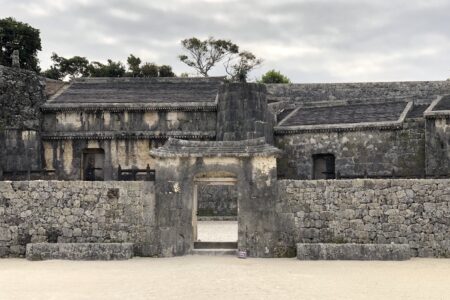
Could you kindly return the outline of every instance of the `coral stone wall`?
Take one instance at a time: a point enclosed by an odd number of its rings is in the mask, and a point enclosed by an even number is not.
[[[417,179],[378,180],[367,179],[363,180],[335,180],[305,181],[283,180],[278,182],[278,190],[277,211],[281,235],[287,247],[294,247],[296,243],[365,243],[384,244],[388,243],[409,244],[412,250],[412,255],[423,257],[450,257],[450,180],[446,179],[439,180]]]
[[[15,68],[0,66],[0,129],[3,127],[9,128],[39,130],[41,117],[40,107],[45,101],[45,82],[44,78],[40,77],[34,72]]]
[[[269,101],[279,101],[286,100],[301,103],[308,103],[322,101],[347,100],[360,101],[365,101],[373,99],[404,99],[413,100],[416,102],[431,103],[437,96],[450,93],[450,80],[445,81],[393,82],[376,82],[354,83],[327,83],[305,84],[266,84]]]
[[[19,69],[0,66],[0,169],[6,172],[32,170],[40,169],[42,161],[40,137],[41,116],[40,107],[46,100],[44,91],[45,85],[45,80],[33,72]]]
[[[199,216],[237,216],[237,204],[238,194],[236,186],[230,185],[227,186],[223,185],[199,185],[198,190],[198,194],[197,198],[198,204],[198,212],[197,212]]]
[[[122,242],[131,242],[135,244],[135,254],[147,256],[157,254],[158,241],[156,228],[154,187],[152,182],[104,182],[56,181],[19,181],[13,182],[5,181],[0,183],[0,257],[17,256],[24,256],[26,244],[44,242],[85,243],[94,242],[99,243]]]
[[[450,115],[426,119],[426,145],[427,153],[426,160],[427,170],[427,175],[434,176],[446,176],[450,175]]]
[[[275,137],[275,145],[284,151],[283,155],[278,161],[278,174],[280,178],[293,179],[313,179],[313,154],[333,154],[335,158],[335,171],[343,177],[350,177],[379,176],[391,176],[393,169],[396,176],[409,177],[422,177],[425,173],[425,132],[423,120],[411,120],[404,123],[402,129],[376,130],[366,130],[335,132],[309,132],[294,134],[279,135]]]

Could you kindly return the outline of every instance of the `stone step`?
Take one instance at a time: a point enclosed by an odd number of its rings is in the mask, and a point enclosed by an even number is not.
[[[395,261],[400,260],[408,260],[411,256],[410,248],[408,244],[360,244],[348,243],[344,244],[322,243],[309,244],[307,243],[297,243],[297,259],[302,260],[391,260]]]
[[[197,221],[237,221],[237,216],[197,216]]]
[[[26,245],[26,258],[29,260],[50,260],[54,259],[69,260],[122,260],[131,259],[133,256],[133,243],[31,243]]]
[[[215,256],[226,256],[231,255],[236,256],[237,254],[237,250],[235,249],[193,249],[191,253],[193,255]]]
[[[236,250],[237,248],[237,242],[215,242],[213,241],[209,242],[196,241],[198,242],[194,242],[194,249],[232,249]]]

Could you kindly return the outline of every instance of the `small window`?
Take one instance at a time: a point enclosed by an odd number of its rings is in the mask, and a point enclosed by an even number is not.
[[[104,181],[104,158],[105,154],[103,149],[84,149],[83,152],[83,180],[90,181]]]
[[[317,155],[313,155],[313,179],[335,179],[335,156],[332,154],[315,154]]]

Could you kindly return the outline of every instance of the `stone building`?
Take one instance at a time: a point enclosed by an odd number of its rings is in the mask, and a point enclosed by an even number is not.
[[[185,254],[192,250],[196,237],[196,212],[206,215],[236,216],[239,224],[238,248],[248,250],[251,256],[269,257],[289,255],[297,243],[338,241],[364,243],[408,243],[416,256],[450,256],[448,205],[450,198],[450,118],[450,81],[373,83],[313,84],[238,84],[225,82],[223,78],[79,78],[68,84],[46,80],[28,71],[0,66],[0,176],[5,182],[0,185],[0,256],[24,254],[26,243],[48,241],[56,234],[58,242],[133,242],[135,254],[167,256]],[[31,208],[25,205],[34,198],[51,199],[71,221],[48,218],[51,207]],[[82,206],[91,188],[97,200]],[[430,207],[442,209],[443,216],[430,216]],[[33,183],[30,179],[60,180],[46,183]],[[113,181],[131,181],[151,183],[118,183],[115,189]],[[27,209],[18,207],[18,193]],[[104,183],[84,183],[80,181],[104,181]],[[330,205],[328,201],[338,201],[339,205]],[[427,224],[416,223],[426,218]],[[64,192],[56,196],[60,187]]]
[[[2,91],[2,138],[6,145],[1,156],[3,175],[7,179],[13,173],[42,170],[60,180],[85,180],[88,162],[94,163],[94,180],[118,180],[119,166],[123,170],[144,170],[148,167],[153,170],[155,163],[149,151],[161,146],[170,138],[211,141],[244,140],[264,136],[267,142],[276,146],[284,152],[278,162],[278,178],[295,179],[401,177],[399,178],[448,177],[450,154],[448,125],[450,105],[450,81],[387,83],[247,85],[225,84],[222,78],[89,78],[75,79],[70,85],[48,82],[47,93],[51,95],[47,100],[44,90],[45,80],[23,70],[1,67]]]

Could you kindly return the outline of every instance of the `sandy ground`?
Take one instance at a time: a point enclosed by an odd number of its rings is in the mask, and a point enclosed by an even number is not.
[[[30,262],[23,259],[0,259],[0,300],[19,299],[205,299],[394,299],[450,299],[450,259],[417,259],[401,262],[311,261],[307,262],[294,259],[239,259],[231,256],[225,257],[188,256],[173,258],[135,258],[131,260],[110,262],[56,261]]]
[[[197,226],[198,234],[198,241],[206,241],[227,242],[231,241],[232,242],[236,242],[238,238],[238,226],[237,221],[199,221]]]

